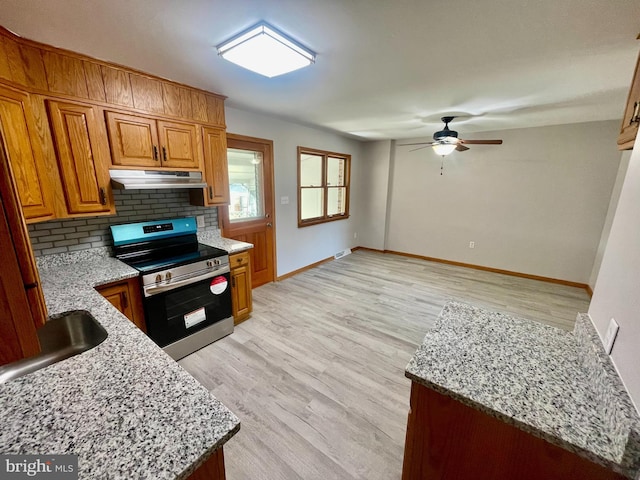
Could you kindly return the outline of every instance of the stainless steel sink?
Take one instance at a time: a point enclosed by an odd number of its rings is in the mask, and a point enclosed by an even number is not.
[[[53,316],[37,332],[41,347],[41,353],[35,356],[20,360],[0,367],[0,383],[22,376],[91,349],[103,342],[107,337],[107,332],[95,319],[89,312],[82,310],[76,310]]]

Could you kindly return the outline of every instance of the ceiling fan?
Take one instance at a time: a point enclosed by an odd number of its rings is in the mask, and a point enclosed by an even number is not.
[[[458,132],[450,129],[448,124],[456,117],[452,116],[445,116],[440,119],[445,123],[444,129],[434,133],[433,138],[434,142],[426,142],[406,144],[401,144],[404,146],[423,145],[419,149],[431,146],[437,154],[444,156],[449,154],[456,150],[461,152],[470,149],[466,145],[476,144],[485,145],[499,145],[504,142],[501,140],[464,140],[458,137]]]

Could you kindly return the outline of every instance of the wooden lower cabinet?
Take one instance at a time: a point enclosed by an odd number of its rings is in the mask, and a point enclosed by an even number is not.
[[[146,325],[144,317],[144,312],[140,290],[139,279],[136,277],[130,279],[103,285],[96,287],[97,291],[144,332],[146,333]]]
[[[221,447],[212,453],[208,460],[186,479],[188,480],[225,480],[225,472],[223,448]]]
[[[235,325],[245,320],[249,317],[252,310],[251,269],[249,251],[229,255],[232,292],[232,309]]]
[[[565,480],[569,479],[592,480],[621,480],[625,477],[517,428],[456,400],[413,381],[405,444],[402,480],[442,480],[446,479],[467,480],[487,479],[498,480]]]

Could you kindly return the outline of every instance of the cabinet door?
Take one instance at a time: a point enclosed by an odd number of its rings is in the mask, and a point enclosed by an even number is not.
[[[137,278],[127,280],[97,287],[96,290],[112,304],[116,308],[144,332],[146,332],[146,328],[141,297]]]
[[[208,186],[204,193],[206,205],[217,205],[229,203],[229,184],[227,160],[227,155],[226,134],[224,130],[216,129],[205,127],[203,131],[204,157],[204,169],[206,181]]]
[[[640,56],[639,56],[627,101],[620,132],[617,142],[619,150],[632,149],[637,134],[640,123]]]
[[[45,311],[37,311],[29,296],[29,291],[38,291],[42,301],[37,272],[31,265],[32,257],[26,260],[24,251],[26,236],[26,229],[20,211],[4,148],[0,145],[0,252],[2,252],[2,274],[0,278],[0,336],[0,365],[12,362],[39,353],[40,349],[35,327],[43,325]],[[24,271],[32,268],[35,270],[29,272]]]
[[[124,114],[106,111],[107,125],[111,149],[112,164],[118,166],[160,167],[160,156],[156,120],[141,116]]]
[[[38,219],[45,220],[54,216],[52,188],[47,176],[48,170],[44,162],[38,139],[30,134],[35,131],[32,114],[28,105],[28,95],[0,87],[0,132],[3,138],[4,148],[9,159],[20,202],[25,218],[29,220]]]
[[[241,253],[229,256],[231,271],[232,297],[232,313],[236,324],[246,319],[252,311],[251,271],[248,252]]]
[[[94,213],[116,213],[110,187],[109,166],[109,157],[106,137],[97,120],[98,117],[94,107],[66,102],[48,101],[48,108],[58,156],[58,162],[69,214]]]
[[[200,149],[198,148],[197,127],[193,124],[188,124],[173,122],[157,121],[160,139],[161,151],[160,153],[163,167],[193,169],[200,169]]]

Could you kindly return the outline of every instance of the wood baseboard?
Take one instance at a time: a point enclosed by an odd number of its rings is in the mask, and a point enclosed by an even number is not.
[[[294,276],[298,274],[314,268],[320,265],[336,259],[332,256],[319,261],[288,273],[277,277],[275,281],[281,281]]]
[[[478,270],[507,275],[557,284],[584,289],[591,297],[593,294],[591,287],[587,284],[560,279],[529,274],[507,270],[460,262],[414,254],[390,250],[381,250],[367,247],[358,246],[350,248],[353,251],[361,250],[385,254],[392,254],[434,262]],[[318,266],[324,263],[334,260],[334,257],[329,257],[276,278],[276,281],[281,281]]]
[[[414,254],[390,250],[378,250],[365,247],[356,247],[351,250],[357,250],[359,249],[397,255],[429,261],[439,263],[485,271],[535,280],[541,281],[584,289],[591,296],[593,292],[588,284],[553,278],[500,269],[496,268],[460,262]]]

